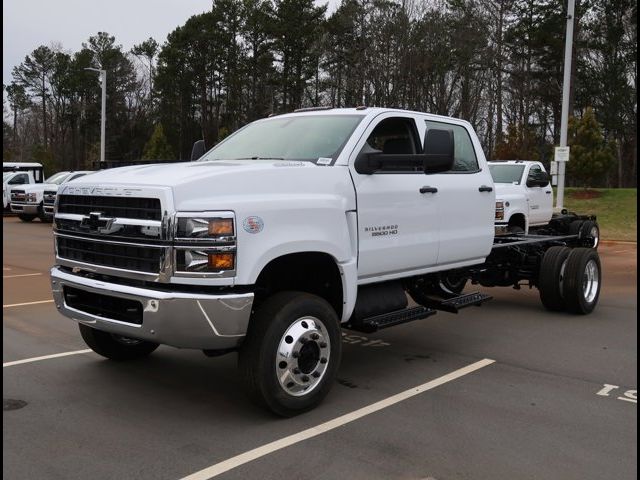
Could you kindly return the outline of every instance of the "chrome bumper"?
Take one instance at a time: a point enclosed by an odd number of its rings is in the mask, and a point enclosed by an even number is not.
[[[508,233],[508,224],[497,224],[496,222],[495,227],[495,235],[503,235]]]
[[[15,203],[11,203],[10,206],[13,213],[35,214],[34,215],[38,214],[38,210],[39,204]]]
[[[241,343],[246,333],[254,297],[254,293],[212,295],[162,291],[128,286],[91,279],[65,272],[58,267],[52,267],[51,272],[51,283],[55,304],[60,313],[72,319],[100,330],[125,336],[183,348],[206,349],[224,349],[236,347]],[[143,309],[141,325],[111,319],[81,311],[66,304],[63,291],[65,286],[113,297],[118,297],[141,302]]]

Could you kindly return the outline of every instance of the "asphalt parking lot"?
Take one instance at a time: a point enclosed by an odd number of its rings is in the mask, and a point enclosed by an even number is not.
[[[345,331],[343,360],[336,384],[324,403],[309,414],[282,420],[252,405],[244,396],[235,368],[236,354],[209,359],[200,352],[161,347],[145,361],[114,363],[86,350],[75,323],[58,314],[51,300],[47,269],[53,264],[51,225],[3,218],[3,479],[204,479],[221,470],[220,479],[599,479],[635,479],[637,475],[637,252],[635,244],[603,244],[600,249],[604,275],[600,304],[591,316],[551,314],[541,307],[537,290],[489,289],[495,299],[480,308],[471,308],[458,315],[442,313],[424,320],[366,335]],[[21,364],[19,360],[47,357]]]

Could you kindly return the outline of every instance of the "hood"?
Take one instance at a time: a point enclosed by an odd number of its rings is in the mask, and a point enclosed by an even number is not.
[[[501,183],[496,183],[494,184],[496,192],[496,199],[499,200],[505,197],[510,196],[510,197],[517,196],[523,196],[524,194],[522,189],[522,185],[518,185]]]
[[[55,189],[59,186],[55,184],[38,183],[34,184],[15,185],[11,186],[11,190],[17,189],[18,190],[23,190],[27,193],[41,192],[48,189]]]
[[[205,209],[229,209],[241,203],[260,202],[265,196],[306,195],[327,195],[344,194],[346,187],[353,188],[347,168],[338,166],[319,166],[310,162],[296,161],[239,160],[235,161],[187,162],[144,165],[115,168],[101,171],[85,176],[64,184],[64,186],[110,186],[169,187],[172,191],[176,210],[195,211]]]

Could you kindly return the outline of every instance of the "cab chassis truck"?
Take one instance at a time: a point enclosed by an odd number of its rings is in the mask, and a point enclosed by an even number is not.
[[[83,340],[98,354],[119,362],[147,356],[161,344],[201,350],[209,357],[237,351],[240,376],[251,398],[280,416],[294,416],[318,405],[333,385],[341,357],[341,328],[369,332],[426,318],[441,310],[454,313],[492,298],[481,292],[463,293],[464,285],[538,287],[542,303],[548,310],[587,315],[597,306],[601,283],[600,261],[588,228],[572,234],[565,224],[547,234],[493,235],[496,210],[493,181],[477,136],[467,121],[403,110],[360,107],[348,109],[312,109],[261,119],[244,127],[205,153],[201,143],[194,145],[193,162],[125,167],[98,172],[60,186],[54,210],[55,264],[50,273],[55,306],[64,315],[78,322]]]

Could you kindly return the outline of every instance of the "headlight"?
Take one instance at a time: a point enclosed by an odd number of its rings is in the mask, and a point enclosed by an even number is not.
[[[199,214],[189,214],[179,213],[176,218],[175,243],[175,264],[174,275],[179,276],[226,277],[235,275],[236,257],[235,217],[233,212],[207,212]]]
[[[232,240],[235,232],[233,215],[221,214],[220,216],[184,217],[178,217],[177,222],[177,226],[176,239],[197,240],[220,239],[227,239]]]
[[[504,202],[502,201],[496,201],[495,218],[495,220],[503,220],[504,218]]]

